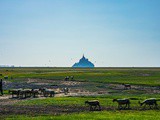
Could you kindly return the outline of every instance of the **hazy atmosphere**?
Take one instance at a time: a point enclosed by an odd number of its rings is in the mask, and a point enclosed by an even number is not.
[[[91,61],[95,64],[95,67],[160,67],[160,14],[160,1],[158,0],[85,0],[15,0],[0,0],[0,65],[30,66],[70,67],[81,58],[83,54]]]

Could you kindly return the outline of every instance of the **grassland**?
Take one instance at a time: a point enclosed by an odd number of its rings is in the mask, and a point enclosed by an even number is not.
[[[131,96],[135,98],[130,98],[131,102],[131,109],[125,110],[118,110],[117,107],[117,103],[113,103],[112,100],[114,98],[126,98],[130,96],[100,96],[80,97],[62,97],[52,98],[40,99],[28,100],[16,103],[11,107],[15,107],[17,109],[22,109],[21,114],[23,114],[24,115],[13,114],[13,113],[6,117],[6,119],[11,119],[15,120],[19,119],[19,120],[23,119],[27,120],[31,119],[35,120],[44,119],[65,120],[69,119],[70,120],[76,120],[74,119],[83,120],[106,120],[104,119],[111,120],[144,120],[142,119],[149,120],[156,120],[160,119],[160,110],[158,109],[149,109],[149,107],[147,107],[144,111],[143,107],[139,107],[138,101],[142,101],[142,100],[146,99],[146,97],[156,97],[153,95],[147,96]],[[89,112],[89,109],[84,103],[85,100],[94,100],[92,99],[96,99],[100,101],[102,109],[102,111],[93,111]],[[32,109],[30,109],[30,111],[26,116],[26,114],[22,112],[24,108],[24,106],[31,106],[35,108],[38,107],[39,108],[37,108],[38,112],[36,112]],[[52,110],[46,114],[42,114],[43,112],[42,110],[46,111],[47,109]],[[52,113],[56,107],[58,111]],[[160,95],[155,96],[160,99]],[[59,110],[59,109],[63,109],[63,112]],[[40,107],[37,106],[42,106]],[[47,108],[52,108],[50,109]]]
[[[160,68],[97,68],[89,69],[67,68],[1,68],[0,71],[1,74],[3,74],[3,76],[7,76],[15,78],[11,81],[17,81],[23,78],[41,78],[45,79],[62,80],[67,76],[74,76],[77,81],[99,82],[102,83],[125,83],[141,85],[158,86],[160,86],[160,79],[159,81],[160,75]]]
[[[159,114],[160,112],[158,111],[148,110],[150,111],[140,111],[142,112],[136,111],[102,111],[101,113],[97,112],[87,112],[79,113],[67,114],[66,116],[66,114],[59,116],[50,116],[52,115],[38,116],[32,117],[32,118],[28,116],[9,116],[11,117],[6,119],[9,120],[11,119],[16,120],[30,120],[28,119],[37,120],[45,120],[43,119],[52,120],[50,119],[57,120],[159,120],[160,118]]]
[[[86,96],[68,97],[64,97],[42,98],[21,100],[11,105],[1,106],[5,110],[10,109],[10,107],[16,109],[8,113],[4,111],[0,113],[1,114],[0,119],[20,119],[18,120],[25,119],[30,119],[37,120],[41,119],[68,120],[76,120],[74,119],[81,120],[107,120],[105,119],[112,120],[156,120],[160,119],[160,108],[151,110],[148,108],[145,110],[139,106],[138,101],[142,101],[147,98],[155,98],[160,99],[160,94],[152,92],[155,86],[158,89],[160,86],[160,68],[95,68],[91,69],[61,68],[0,68],[0,74],[2,74],[1,79],[5,76],[10,77],[6,81],[23,84],[23,80],[24,81],[29,78],[32,78],[45,81],[50,80],[56,81],[63,80],[67,76],[74,76],[75,79],[72,81],[78,81],[87,82],[87,86],[82,85],[81,87],[84,89],[88,89],[92,91],[95,89],[94,91],[104,88],[104,90],[108,90],[110,94],[91,96]],[[127,110],[117,110],[117,103],[113,103],[112,100],[114,98],[129,98],[131,101],[131,109]],[[102,111],[89,112],[88,107],[84,105],[84,101],[88,100],[92,100],[94,99],[99,100],[102,107]],[[130,90],[124,90],[118,89],[116,90],[113,88],[122,83],[126,83],[131,84],[136,87]],[[144,91],[135,88],[139,85],[141,88],[145,87],[148,88]],[[105,87],[108,84],[112,84],[114,85]],[[5,90],[5,94],[8,95],[7,90]],[[152,91],[147,93],[147,90]],[[92,86],[95,84],[96,88]],[[160,101],[157,103],[160,104]]]

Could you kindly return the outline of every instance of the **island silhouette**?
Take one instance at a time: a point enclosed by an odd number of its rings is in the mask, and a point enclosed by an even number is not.
[[[75,63],[72,67],[76,67],[85,68],[93,68],[94,66],[94,64],[88,60],[88,59],[84,57],[84,54],[81,59],[80,58],[79,62]]]

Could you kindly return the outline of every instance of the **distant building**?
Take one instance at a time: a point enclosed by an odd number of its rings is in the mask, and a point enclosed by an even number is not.
[[[94,66],[94,64],[88,60],[88,59],[84,57],[84,54],[83,56],[79,61],[79,62],[74,64],[72,67],[76,67],[85,68],[93,68]]]

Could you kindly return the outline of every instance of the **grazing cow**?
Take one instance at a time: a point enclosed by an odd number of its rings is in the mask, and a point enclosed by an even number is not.
[[[151,110],[151,106],[154,106],[156,109],[158,105],[157,102],[158,101],[154,98],[150,98],[145,100],[141,103],[139,100],[140,107],[141,106],[145,105],[144,106],[144,108],[145,108],[147,104],[150,108]]]
[[[125,83],[121,84],[124,86],[124,89],[129,89],[127,88],[131,89],[131,85],[129,84],[123,84]]]
[[[129,110],[130,106],[130,100],[128,99],[113,99],[113,103],[114,102],[116,101],[118,104],[118,109],[124,108],[122,106],[123,105],[125,105],[124,109],[125,108],[128,107]]]
[[[90,107],[90,111],[95,110],[96,110],[97,106],[99,107],[98,110],[101,110],[101,108],[100,104],[98,100],[92,100],[90,101],[85,101],[85,106],[87,103]],[[93,107],[94,105],[94,109]]]

